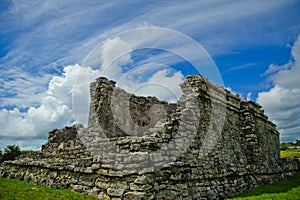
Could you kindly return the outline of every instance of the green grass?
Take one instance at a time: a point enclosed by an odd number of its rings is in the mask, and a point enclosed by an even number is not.
[[[243,197],[237,198],[233,198],[236,200],[270,200],[299,200],[300,198],[300,187],[297,187],[285,193],[278,193],[268,194],[264,194],[257,196]]]
[[[0,199],[3,200],[56,200],[60,199],[67,200],[95,200],[96,198],[86,195],[73,192],[68,190],[62,189],[55,189],[47,187],[38,186],[33,184],[26,183],[19,180],[14,179],[0,178]]]
[[[289,157],[293,158],[297,157],[300,161],[300,151],[294,150],[286,150],[284,151],[280,151],[280,155],[282,159],[283,158]]]
[[[96,198],[62,189],[56,189],[34,185],[14,179],[0,178],[0,199],[3,200],[50,200],[65,199],[86,200],[95,200]],[[287,178],[277,182],[270,184],[257,187],[250,191],[245,192],[237,195],[232,199],[238,200],[239,199],[246,200],[269,199],[278,199],[300,200],[300,171],[291,176],[287,177]]]
[[[294,175],[282,180],[271,184],[260,186],[251,190],[237,195],[233,198],[232,199],[252,200],[263,199],[282,199],[299,200],[300,198],[300,172],[298,172],[294,174]]]

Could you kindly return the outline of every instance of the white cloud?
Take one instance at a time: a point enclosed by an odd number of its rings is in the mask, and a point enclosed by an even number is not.
[[[273,81],[274,87],[268,91],[264,92],[260,92],[258,95],[257,102],[261,104],[265,110],[266,113],[275,124],[277,124],[278,128],[281,133],[281,140],[294,140],[300,138],[300,81],[299,77],[300,71],[300,34],[292,47],[292,53],[293,60],[286,64],[282,66],[275,66],[271,65],[266,73],[273,73],[271,76],[271,80]]]
[[[118,86],[124,89],[128,92],[133,93],[139,96],[154,96],[161,100],[171,102],[175,102],[181,97],[182,93],[180,85],[183,82],[184,78],[183,74],[179,71],[180,72],[175,72],[171,70],[167,69],[162,69],[164,70],[159,70],[153,73],[149,79],[145,80],[123,79],[119,82]]]
[[[0,131],[1,145],[7,144],[14,139],[19,144],[27,146],[37,146],[34,142],[42,142],[48,137],[48,132],[54,128],[60,128],[73,123],[72,98],[74,94],[77,102],[86,102],[86,99],[89,95],[89,83],[100,75],[99,70],[93,70],[88,67],[83,68],[79,65],[65,67],[61,76],[55,76],[50,80],[46,94],[42,99],[42,101],[38,107],[30,107],[27,112],[21,112],[19,109],[15,108],[13,110],[3,109],[0,112]],[[84,112],[88,113],[88,108]]]
[[[149,64],[139,66],[123,74],[121,78],[117,82],[117,86],[127,91],[127,92],[135,94],[139,96],[154,96],[161,100],[171,102],[175,102],[182,96],[182,91],[180,85],[184,80],[184,76],[181,71],[177,71],[170,67],[163,65],[155,63],[147,63]]]
[[[28,123],[33,125],[34,129],[33,134],[44,134],[44,135],[50,130],[54,128],[60,128],[71,123],[72,116],[72,112],[70,107],[68,105],[64,104],[58,99],[52,96],[47,96],[43,98],[43,100],[41,106],[37,108],[32,107],[28,110],[26,119]]]
[[[252,94],[253,93],[249,92],[248,91],[246,99],[249,100],[253,99],[252,98]]]
[[[100,68],[100,72],[105,75],[108,79],[116,80],[121,77],[122,73],[122,65],[124,65],[128,64],[132,62],[131,57],[131,53],[132,49],[131,45],[117,37],[114,38],[106,40],[101,47],[101,54],[102,62]]]
[[[16,106],[22,108],[39,105],[42,99],[45,94],[45,90],[47,83],[51,78],[49,74],[38,75],[32,76],[32,74],[25,72],[21,69],[16,67],[9,67],[1,70],[0,82],[1,88],[0,86],[0,91],[1,97],[0,102],[1,106]]]
[[[76,82],[74,82],[72,94],[72,109],[74,118],[77,123],[80,123],[87,127],[88,119],[89,108],[90,98],[90,82],[94,81],[97,77],[101,76],[100,70],[94,70],[89,67],[83,67],[77,66],[79,67],[78,74],[76,78]]]
[[[16,108],[12,110],[2,109],[0,112],[0,125],[1,129],[0,132],[1,136],[9,136],[13,137],[17,136],[22,137],[30,136],[34,136],[36,134],[32,131],[34,130],[34,126],[33,125],[28,123],[27,117],[25,113],[22,113]]]
[[[280,66],[280,65],[273,64],[269,65],[269,67],[263,75],[270,75],[278,72],[279,71],[289,69],[293,66],[293,62],[289,62],[285,64]]]
[[[141,95],[146,94],[154,96],[157,96],[159,99],[164,100],[171,102],[175,102],[180,98],[182,94],[182,89],[181,91],[180,84],[183,82],[184,78],[183,74],[179,71],[170,76],[168,70],[162,70],[157,72],[148,80],[146,84],[151,86],[152,83],[154,87],[149,87],[144,89],[139,92]]]
[[[68,105],[70,108],[71,104],[71,97],[74,84],[76,80],[78,74],[81,68],[78,64],[73,66],[68,66],[64,67],[63,71],[62,76],[54,76],[50,81],[48,86],[47,95],[52,97],[58,100],[62,103]]]

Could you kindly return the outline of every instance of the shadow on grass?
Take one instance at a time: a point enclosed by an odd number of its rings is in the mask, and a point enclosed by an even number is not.
[[[284,193],[300,186],[300,172],[297,172],[291,176],[289,176],[286,178],[277,182],[270,184],[260,186],[249,191],[244,192],[240,194],[238,194],[231,198],[241,197],[245,197],[256,196],[264,194]]]

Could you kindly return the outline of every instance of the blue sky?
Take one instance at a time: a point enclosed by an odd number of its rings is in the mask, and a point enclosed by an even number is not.
[[[74,94],[74,85],[83,88],[87,87],[89,81],[102,74],[116,80],[128,90],[142,94],[148,92],[141,89],[147,83],[158,82],[174,95],[168,96],[166,91],[152,94],[171,101],[180,96],[178,85],[186,75],[197,73],[189,61],[194,58],[193,48],[203,60],[194,62],[215,63],[218,75],[213,71],[206,73],[211,80],[220,75],[222,85],[243,97],[260,103],[271,120],[276,123],[281,134],[281,141],[293,141],[300,138],[300,82],[298,77],[300,70],[300,2],[296,0],[262,1],[187,1],[131,1],[125,3],[121,1],[49,1],[17,0],[13,1],[3,0],[0,5],[0,149],[9,144],[17,144],[24,148],[38,149],[46,140],[49,130],[78,122],[86,123],[87,104],[79,108],[74,106],[87,101],[88,90]],[[138,30],[149,27],[158,29],[154,34],[138,33]],[[197,43],[204,49],[190,47]],[[127,30],[136,30],[130,34],[125,35]],[[191,45],[183,48],[185,41]],[[149,47],[150,43],[156,48],[138,48]],[[87,64],[96,64],[89,68]],[[110,66],[107,70],[102,66]],[[139,88],[132,88],[139,84]],[[188,53],[182,50],[187,49]],[[83,75],[78,77],[78,73]]]

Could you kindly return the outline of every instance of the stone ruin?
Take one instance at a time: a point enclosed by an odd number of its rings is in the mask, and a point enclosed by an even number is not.
[[[139,97],[129,93],[115,86],[115,82],[102,77],[91,83],[90,88],[91,100],[90,104],[89,123],[87,128],[77,124],[71,127],[67,127],[50,131],[47,143],[42,146],[42,150],[28,155],[24,155],[13,161],[7,161],[0,165],[0,177],[16,178],[28,182],[58,188],[64,188],[98,197],[100,199],[121,199],[125,200],[144,199],[222,199],[257,186],[275,181],[285,177],[291,173],[299,170],[299,161],[290,159],[280,159],[279,135],[274,124],[270,122],[261,107],[256,103],[242,99],[221,87],[213,84],[201,75],[188,76],[181,86],[183,94],[176,104],[160,101],[154,97]]]

